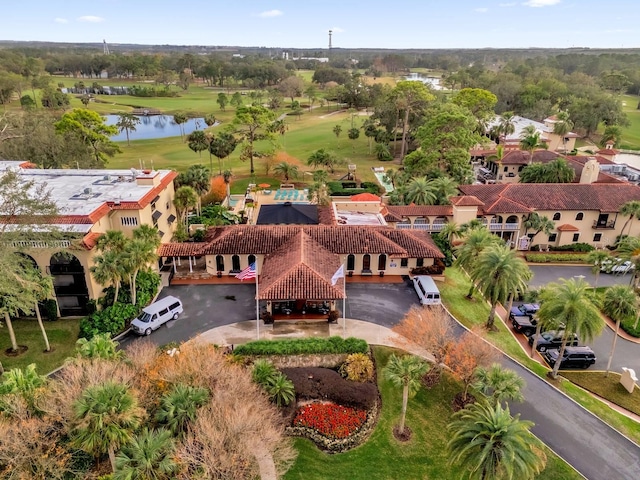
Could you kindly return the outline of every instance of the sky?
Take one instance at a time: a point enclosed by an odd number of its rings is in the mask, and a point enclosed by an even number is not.
[[[76,1],[30,0],[27,5],[19,1],[3,1],[0,40],[28,40],[81,43],[106,41],[112,48],[120,43],[225,46],[255,46],[310,49],[328,47],[328,31],[333,30],[333,46],[343,48],[511,48],[545,47],[640,48],[640,2],[636,0],[485,0],[383,0],[122,0]]]

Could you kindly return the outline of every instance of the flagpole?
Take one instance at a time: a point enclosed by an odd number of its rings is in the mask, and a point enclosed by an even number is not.
[[[261,339],[260,338],[260,326],[259,297],[258,274],[258,260],[256,257],[255,264],[255,275],[256,297],[256,322],[257,340]]]
[[[343,310],[342,308],[343,316],[343,338],[346,334],[346,275],[347,274],[343,275]],[[343,265],[344,267],[344,262]]]

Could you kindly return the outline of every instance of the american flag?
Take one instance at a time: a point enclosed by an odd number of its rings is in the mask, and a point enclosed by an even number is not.
[[[235,277],[236,278],[240,279],[241,281],[247,279],[252,279],[256,278],[256,270],[255,263],[252,263],[246,268],[237,274]]]

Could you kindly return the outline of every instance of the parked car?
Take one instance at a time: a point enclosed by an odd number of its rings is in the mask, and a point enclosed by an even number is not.
[[[596,359],[595,354],[591,348],[587,346],[566,346],[559,368],[587,368],[595,363]],[[543,354],[543,355],[548,364],[552,367],[555,366],[559,356],[559,349],[550,349]]]
[[[616,258],[612,259],[603,261],[600,265],[600,271],[602,272],[616,274],[624,274],[629,272],[633,270],[636,266],[630,261],[624,261],[620,258]]]
[[[516,332],[525,334],[526,336],[530,336],[536,332],[537,324],[536,318],[529,315],[513,315],[513,311],[510,316],[510,319],[514,329]]]
[[[139,316],[131,322],[131,329],[139,335],[150,335],[153,330],[155,330],[171,319],[176,320],[183,311],[182,303],[178,298],[171,296],[167,296],[155,302],[144,308]]]
[[[561,347],[564,334],[564,331],[558,330],[560,331],[550,331],[542,332],[539,337],[537,342],[536,349],[541,352],[544,352],[550,349]],[[578,335],[574,334],[568,341],[566,346],[577,346],[579,343]],[[531,335],[528,340],[529,345],[532,346],[535,339],[535,335]]]

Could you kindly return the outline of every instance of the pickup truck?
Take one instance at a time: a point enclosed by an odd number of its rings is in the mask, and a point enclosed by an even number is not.
[[[535,334],[536,330],[536,320],[533,316],[520,314],[521,315],[514,315],[512,310],[512,312],[510,315],[510,319],[514,329],[517,332],[522,333],[528,336]]]

